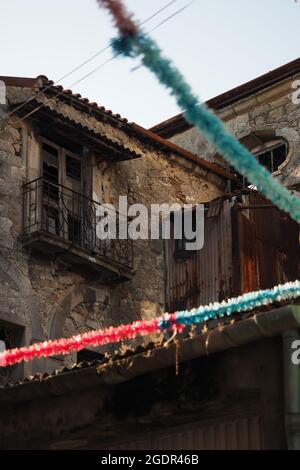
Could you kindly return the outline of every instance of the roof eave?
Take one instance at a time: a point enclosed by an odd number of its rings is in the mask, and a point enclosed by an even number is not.
[[[300,60],[299,58],[245,83],[206,101],[206,105],[215,111],[220,110],[228,106],[259,92],[284,80],[300,73]],[[184,113],[179,114],[156,125],[150,128],[151,131],[165,138],[170,138],[175,135],[194,127],[186,121],[184,117]]]

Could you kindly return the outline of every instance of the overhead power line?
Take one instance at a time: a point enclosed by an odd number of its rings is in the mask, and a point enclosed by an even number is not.
[[[19,124],[26,119],[34,114],[41,109],[54,98],[61,96],[65,92],[64,88],[53,96],[49,98],[43,103],[42,103],[15,122],[6,126],[0,131],[0,135],[8,129],[14,127]],[[71,84],[69,88],[72,88],[80,83],[101,69],[107,64],[115,59],[119,54],[114,54],[114,55],[82,77],[73,83]],[[178,10],[161,22],[150,31],[152,31],[157,29],[180,13],[193,3],[196,0],[192,0],[186,5]],[[10,114],[10,115],[21,109],[24,106],[29,103],[47,90],[53,87],[53,84],[51,84],[33,96],[28,100],[20,105],[19,107],[14,109]],[[141,23],[139,24],[141,25],[145,24],[178,0],[173,0],[157,11]],[[105,50],[111,47],[110,45],[100,51],[99,50],[99,54]],[[90,60],[88,59],[85,63],[86,63]],[[77,69],[81,67],[78,65]],[[72,73],[70,71],[69,75]]]
[[[5,115],[0,118],[0,122],[7,119],[12,115],[21,109],[26,105],[36,98],[44,93],[51,88],[67,78],[101,55],[112,47],[110,42],[109,44],[94,54],[84,61],[67,73],[58,79],[53,83],[48,85],[24,102]],[[179,0],[172,0],[148,17],[143,21],[139,23],[141,27],[142,26],[150,21],[157,16],[162,12],[178,1]],[[94,69],[95,72],[102,68],[102,63],[100,66]],[[70,88],[76,84],[80,83],[81,79],[78,81],[71,85]],[[91,74],[87,74],[83,79],[89,77],[93,72],[92,70]],[[111,60],[107,60],[104,64],[110,61]]]

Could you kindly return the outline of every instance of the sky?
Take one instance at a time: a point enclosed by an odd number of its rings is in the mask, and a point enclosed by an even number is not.
[[[107,50],[77,72],[62,80],[63,76],[105,47],[116,34],[108,14],[100,8],[95,0],[5,0],[0,0],[1,11],[0,22],[1,60],[0,75],[30,77],[43,75],[117,113],[148,128],[181,112],[174,100],[149,72],[140,66],[134,70],[139,64],[138,60],[119,58],[107,63],[96,72],[76,85],[73,84],[112,57],[111,50]],[[160,26],[152,35],[164,52],[177,65],[201,100],[206,100],[299,57],[300,45],[299,27],[300,23],[300,3],[293,0],[195,0],[190,6]],[[136,15],[137,19],[144,20],[167,4],[171,0],[126,0],[126,4]],[[146,32],[183,7],[191,0],[178,0],[167,9],[144,25]]]

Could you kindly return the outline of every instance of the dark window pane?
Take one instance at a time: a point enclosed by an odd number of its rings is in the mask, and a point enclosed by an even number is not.
[[[257,153],[256,154],[254,150],[253,153],[259,161],[268,171],[272,173],[278,170],[278,169],[283,163],[286,160],[288,152],[288,145],[283,140],[282,143],[278,143],[278,145],[274,148],[263,153]],[[237,176],[237,181],[232,183],[232,190],[234,190],[242,188],[251,187],[250,182],[236,171],[233,167],[230,167],[232,173]]]
[[[13,330],[3,327],[0,326],[0,340],[5,344],[5,348],[8,349],[10,349],[14,347],[14,343],[15,343],[13,335]]]
[[[270,151],[267,152],[262,154],[258,157],[260,163],[271,172],[272,172],[272,155]]]
[[[72,178],[80,181],[81,179],[81,161],[77,159],[73,158],[69,156],[66,156],[66,175]]]
[[[24,332],[24,328],[9,322],[4,321],[0,320],[0,342],[1,350],[14,348],[22,346],[22,340]],[[22,368],[17,363],[16,365],[5,367],[0,368],[0,386],[5,385],[11,382],[21,378],[22,372]]]
[[[58,156],[58,150],[55,148],[45,143],[43,143],[43,148],[44,152],[45,152],[57,158]]]
[[[279,166],[284,162],[287,156],[287,148],[286,144],[282,144],[275,148],[258,156],[259,162],[265,167],[272,173],[278,170]]]
[[[279,147],[278,147],[273,150],[273,163],[274,167],[273,171],[274,171],[278,170],[279,166],[283,164],[283,163],[286,159],[287,155],[287,146],[284,144]]]
[[[43,164],[43,176],[46,180],[56,184],[58,184],[58,168],[44,161]]]

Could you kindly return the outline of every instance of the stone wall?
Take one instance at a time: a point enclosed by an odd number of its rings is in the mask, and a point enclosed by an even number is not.
[[[286,185],[290,186],[299,185],[300,181],[300,105],[293,104],[292,99],[292,94],[295,90],[292,86],[293,82],[300,78],[296,76],[282,82],[224,108],[217,113],[226,124],[228,128],[237,138],[241,139],[254,132],[261,131],[275,131],[276,136],[284,138],[288,142],[289,148],[289,153],[287,158],[276,173],[276,176]],[[214,149],[203,137],[196,127],[173,136],[170,140],[192,152],[199,155],[210,161],[219,162]]]
[[[10,127],[0,134],[0,287],[0,319],[24,326],[23,344],[59,337],[143,318],[150,318],[164,311],[165,298],[163,241],[159,240],[150,241],[140,240],[134,243],[134,266],[135,274],[132,280],[119,284],[100,281],[97,275],[86,272],[57,257],[42,254],[30,249],[24,248],[20,240],[22,233],[22,213],[23,209],[22,190],[23,183],[38,176],[39,156],[36,138],[36,129],[30,120],[14,125],[19,118],[13,115],[10,120]],[[213,174],[202,178],[192,169],[186,169],[177,162],[177,157],[145,144],[106,124],[101,123],[69,105],[56,103],[59,110],[72,118],[106,134],[112,139],[121,142],[141,155],[140,159],[118,163],[109,163],[95,159],[93,179],[93,194],[96,199],[108,203],[117,203],[119,195],[128,195],[129,204],[136,202],[145,204],[178,202],[183,203],[195,203],[208,201],[222,194],[220,183]],[[51,370],[65,363],[69,364],[77,358],[71,355],[64,360],[58,358],[26,364],[25,374],[43,370]],[[16,103],[25,99],[18,88],[11,88],[9,103]],[[3,105],[0,110],[2,117],[8,111]]]

